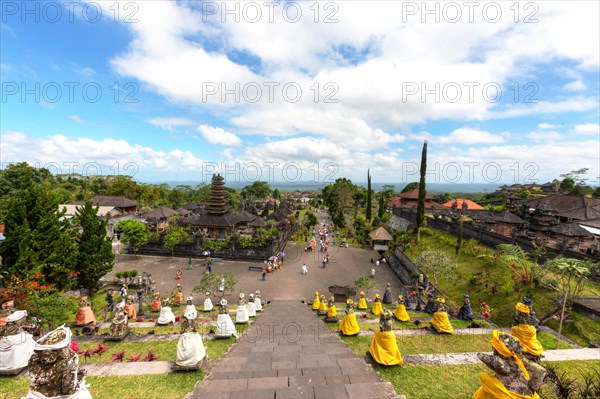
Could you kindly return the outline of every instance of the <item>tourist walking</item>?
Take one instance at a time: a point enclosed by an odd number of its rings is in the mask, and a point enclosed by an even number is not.
[[[262,272],[262,281],[266,281],[266,277],[267,273],[266,269],[263,269]]]
[[[375,278],[375,268],[373,268],[371,269],[371,273],[370,277],[372,278]]]
[[[192,270],[193,268],[193,264],[191,256],[188,261],[188,270]]]
[[[305,273],[306,275],[308,271],[307,268],[306,264],[304,263],[302,266],[301,272],[304,276]]]
[[[108,305],[107,310],[108,308],[108,312],[110,312],[114,311],[114,291],[111,289],[109,289],[107,293],[106,298]]]

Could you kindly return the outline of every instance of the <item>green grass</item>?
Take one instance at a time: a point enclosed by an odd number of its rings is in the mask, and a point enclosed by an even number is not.
[[[537,334],[537,338],[543,347],[543,348],[547,350],[552,349],[552,350],[557,349],[557,338],[553,334],[546,332],[541,332]],[[565,342],[561,340],[559,349],[573,349],[573,347]]]
[[[563,327],[562,334],[571,340],[583,347],[588,347],[590,342],[600,342],[600,321],[592,319],[574,310],[569,312],[571,322],[563,322]],[[558,332],[559,324],[557,320],[551,319],[545,324],[549,327]]]
[[[181,399],[185,394],[193,391],[196,382],[204,378],[204,370],[194,372],[178,373],[171,373],[164,375],[148,375],[101,377],[86,377],[86,383],[90,384],[90,393],[94,399]],[[18,399],[26,395],[29,387],[29,378],[23,377],[0,379],[0,392],[2,392],[2,399]]]
[[[430,326],[431,315],[429,318],[421,321],[419,325],[415,325],[413,321],[406,322],[394,321],[393,326],[394,330],[415,330]],[[358,324],[361,331],[378,331],[379,327],[379,323],[375,322],[361,322],[361,318],[357,317]],[[473,322],[464,320],[449,320],[454,329],[466,329]],[[333,330],[337,330],[339,328],[339,324],[335,323],[326,323],[327,327]],[[484,327],[489,327],[489,325],[482,320],[475,320]],[[343,317],[343,316],[338,313],[338,317]]]
[[[177,324],[175,325],[170,324],[165,326],[143,327],[131,327],[131,332],[137,334],[146,334],[151,331],[154,331],[154,334],[158,335],[165,334],[178,334],[182,331],[180,325]],[[216,325],[207,323],[202,323],[199,327],[198,332],[202,334],[208,334],[212,330],[216,330]],[[245,324],[235,324],[235,327],[238,333],[243,333],[250,327],[251,323]],[[99,334],[107,333],[109,330],[109,328],[102,328],[99,330]]]

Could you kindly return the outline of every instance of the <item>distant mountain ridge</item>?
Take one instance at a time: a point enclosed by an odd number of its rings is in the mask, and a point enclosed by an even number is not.
[[[427,191],[431,193],[467,193],[490,192],[496,191],[501,184],[483,183],[431,183],[427,185]],[[301,181],[296,183],[284,182],[273,182],[269,184],[272,189],[278,189],[281,191],[319,191],[329,183],[318,183],[310,181]],[[210,182],[194,181],[163,181],[159,182],[148,182],[151,184],[167,184],[172,188],[178,185],[187,185],[193,187],[202,184],[210,184]],[[394,185],[395,191],[399,192],[408,183],[372,183],[372,189],[377,192],[382,190],[384,185]],[[253,182],[227,182],[226,180],[225,185],[230,188],[241,189]],[[353,182],[357,185],[367,187],[367,182]]]

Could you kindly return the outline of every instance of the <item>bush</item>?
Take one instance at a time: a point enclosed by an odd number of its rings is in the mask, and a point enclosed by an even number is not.
[[[229,248],[230,244],[230,242],[225,240],[214,240],[207,238],[205,238],[202,243],[202,249],[205,250],[212,251],[225,249]]]
[[[134,280],[139,274],[139,271],[135,269],[131,269],[133,270],[127,270],[119,272],[118,272],[114,275],[125,284],[127,285],[131,284]]]

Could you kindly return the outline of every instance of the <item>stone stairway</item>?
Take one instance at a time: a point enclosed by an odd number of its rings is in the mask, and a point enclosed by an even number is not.
[[[398,398],[391,384],[384,382],[377,373],[342,342],[337,334],[328,329],[305,305],[298,301],[273,300],[247,331],[224,357],[216,363],[207,377],[197,385],[193,393],[187,397],[195,399],[222,398],[282,399],[287,398],[330,398],[393,399]]]

